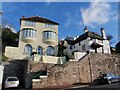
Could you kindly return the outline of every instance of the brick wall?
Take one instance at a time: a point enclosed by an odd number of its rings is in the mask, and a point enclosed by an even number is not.
[[[71,85],[77,83],[87,83],[91,82],[95,79],[101,74],[99,73],[107,73],[111,72],[115,74],[119,74],[120,76],[120,69],[118,64],[119,56],[120,55],[112,55],[99,53],[95,54],[97,53],[91,53],[89,54],[85,57],[82,59],[78,61],[70,61],[65,64],[61,66],[62,65],[56,65],[49,68],[48,67],[47,73],[48,71],[48,76],[47,78],[43,78],[39,81],[41,82],[33,82],[33,88],[40,88],[49,87],[65,85]]]

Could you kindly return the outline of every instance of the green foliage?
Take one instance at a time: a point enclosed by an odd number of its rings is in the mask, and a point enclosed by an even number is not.
[[[3,28],[2,31],[2,48],[4,53],[5,46],[18,46],[18,42],[19,34],[13,33],[10,28]]]
[[[2,55],[2,61],[7,61],[8,59],[9,58],[5,56],[3,52]]]

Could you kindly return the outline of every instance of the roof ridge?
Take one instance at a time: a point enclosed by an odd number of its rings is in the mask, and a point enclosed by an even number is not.
[[[23,19],[23,17],[19,19],[21,20],[29,20],[33,21],[46,23],[50,23],[54,24],[59,25],[59,23],[53,21],[47,18],[46,18],[39,16],[33,16],[29,17],[25,17]]]

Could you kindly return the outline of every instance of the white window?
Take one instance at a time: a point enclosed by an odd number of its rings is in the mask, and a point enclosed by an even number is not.
[[[30,44],[26,44],[24,48],[24,53],[30,55],[31,55],[32,51],[32,46]]]
[[[48,46],[46,52],[47,55],[54,55],[54,48],[52,46]]]
[[[54,28],[56,26],[54,24],[50,24],[46,23],[45,26],[47,28]]]
[[[36,30],[27,28],[23,29],[22,30],[22,36],[25,37],[36,37]]]
[[[55,39],[55,32],[51,31],[44,31],[43,33],[44,39]]]
[[[27,26],[31,26],[35,27],[36,23],[32,21],[26,21],[25,25]]]

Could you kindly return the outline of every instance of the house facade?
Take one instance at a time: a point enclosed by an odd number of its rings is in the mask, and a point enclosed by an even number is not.
[[[110,46],[109,41],[106,36],[105,31],[103,28],[100,29],[101,33],[101,35],[98,34],[94,32],[88,31],[87,27],[84,28],[84,33],[76,38],[75,39],[72,37],[68,37],[64,40],[60,41],[60,45],[63,46],[64,50],[63,51],[64,55],[67,55],[70,59],[71,57],[72,61],[77,61],[84,57],[86,55],[90,52],[91,53],[98,53],[111,54]]]
[[[87,52],[100,53],[111,54],[109,40],[107,40],[106,36],[105,31],[102,27],[101,30],[101,35],[99,35],[96,33],[88,31],[87,27],[85,27],[84,32],[84,33],[75,39],[73,38],[65,39],[64,41],[64,45],[62,46],[65,46],[67,51],[72,52],[74,55],[74,52]]]
[[[20,52],[24,54],[32,54],[30,53],[35,52],[40,55],[46,55],[57,56],[57,52],[58,52],[57,48],[58,40],[58,26],[59,24],[57,23],[44,18],[38,17],[23,18],[25,17],[21,18],[21,23],[20,34],[19,43],[19,47],[21,51]]]
[[[56,64],[57,62],[58,56],[57,58],[58,52],[58,28],[59,24],[55,22],[48,19],[36,16],[32,17],[25,18],[24,15],[20,20],[20,30],[19,39],[19,43],[18,47],[11,47],[7,46],[5,49],[5,55],[10,58],[13,59],[22,59],[27,57],[31,57],[29,56],[34,55],[34,59],[38,59],[35,61],[37,61],[44,58],[45,61],[45,58],[51,58],[56,57]],[[54,63],[54,60],[52,60],[50,61]],[[45,62],[47,62],[46,60]]]
[[[55,22],[45,18],[37,16],[32,17],[28,17],[26,18],[23,16],[20,20],[20,30],[19,39],[19,43],[18,47],[14,47],[6,46],[5,51],[5,55],[10,58],[13,59],[24,59],[29,57],[31,61],[42,61],[45,63],[62,64],[66,62],[66,58],[65,56],[66,54],[69,58],[70,59],[78,60],[83,57],[89,52],[98,53],[105,53],[109,54],[111,53],[110,49],[109,40],[107,40],[106,36],[105,31],[102,27],[101,30],[101,35],[99,35],[93,32],[88,31],[87,27],[84,28],[84,33],[75,39],[73,38],[71,38],[63,40],[63,45],[65,48],[64,52],[63,50],[64,55],[59,55],[58,50],[60,53],[58,42],[58,28],[59,24]]]

